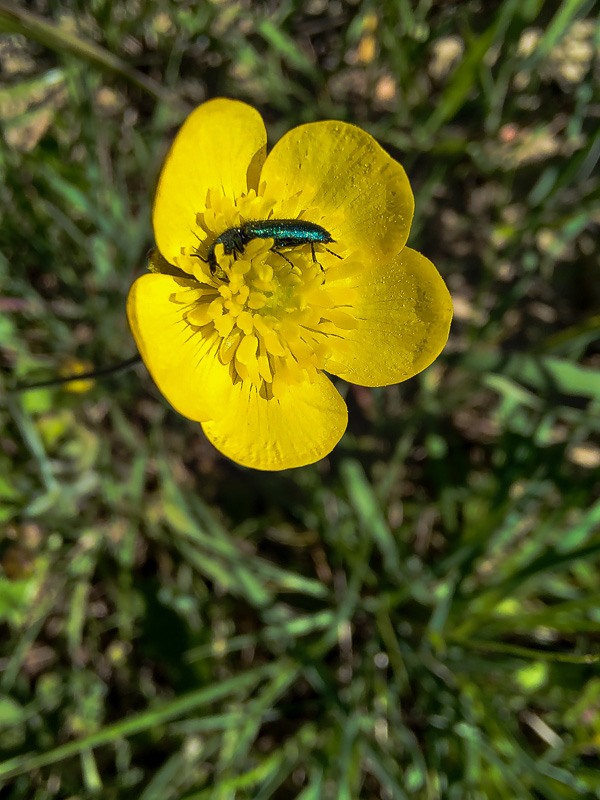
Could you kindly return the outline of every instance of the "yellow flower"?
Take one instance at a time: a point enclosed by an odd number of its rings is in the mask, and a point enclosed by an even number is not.
[[[367,133],[352,125],[332,120],[302,125],[288,132],[266,156],[266,131],[258,111],[240,102],[217,98],[198,107],[184,123],[169,152],[160,177],[153,210],[153,222],[158,252],[150,259],[152,272],[137,279],[129,292],[128,317],[139,351],[157,386],[178,412],[200,423],[213,446],[239,464],[267,471],[310,464],[329,454],[344,433],[347,423],[347,407],[326,372],[362,386],[384,386],[408,379],[429,366],[446,344],[452,311],[449,292],[433,264],[406,245],[415,204],[405,171]],[[282,240],[244,235],[237,247],[222,233],[257,220],[308,221],[323,232],[321,243],[282,247]]]

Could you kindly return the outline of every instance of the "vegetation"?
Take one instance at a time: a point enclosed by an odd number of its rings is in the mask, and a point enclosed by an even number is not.
[[[599,237],[600,207],[599,28],[594,0],[368,1],[132,0],[35,0],[15,7],[0,2],[0,212],[0,337],[3,392],[0,407],[0,794],[10,800],[90,799],[191,800],[513,799],[600,797],[600,460]],[[97,380],[16,393],[15,387],[94,367],[108,367],[136,354],[125,316],[125,296],[153,244],[149,212],[161,160],[186,112],[206,98],[223,95],[248,101],[263,113],[272,143],[294,125],[317,119],[340,118],[362,126],[404,164],[415,190],[417,210],[410,243],[438,266],[454,297],[455,317],[448,347],[435,365],[409,383],[382,389],[344,388],[351,413],[348,434],[330,457],[314,466],[273,474],[244,470],[223,459],[204,438],[199,427],[168,408],[142,366]]]

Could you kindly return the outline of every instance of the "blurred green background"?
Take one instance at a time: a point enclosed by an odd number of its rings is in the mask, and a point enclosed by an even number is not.
[[[600,382],[598,245],[600,216],[600,32],[597,3],[589,1],[284,0],[280,2],[155,0],[33,1],[12,6],[0,2],[0,365],[0,797],[19,800],[106,798],[160,800],[544,799],[600,798]],[[295,124],[334,117],[361,125],[405,166],[416,193],[416,215],[409,243],[436,263],[454,296],[455,318],[448,347],[431,369],[405,384],[376,390],[342,386],[350,409],[349,432],[330,457],[311,467],[275,474],[246,471],[225,460],[207,443],[199,427],[168,408],[142,366],[88,385],[10,393],[17,384],[45,380],[78,368],[110,366],[136,353],[125,319],[125,298],[152,245],[150,210],[160,163],[188,110],[214,95],[239,98],[260,109],[272,143]]]

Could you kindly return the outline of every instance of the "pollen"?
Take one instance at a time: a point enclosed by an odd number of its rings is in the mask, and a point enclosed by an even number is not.
[[[222,364],[228,366],[233,381],[250,381],[266,399],[281,397],[289,385],[313,381],[321,370],[326,370],[332,354],[327,340],[344,336],[344,332],[359,325],[353,313],[356,298],[354,290],[327,283],[329,269],[338,269],[342,261],[352,263],[356,257],[345,252],[342,243],[332,243],[337,257],[316,245],[318,261],[314,260],[310,244],[287,248],[282,252],[274,248],[274,239],[254,239],[247,243],[242,253],[225,254],[221,245],[215,247],[216,267],[212,271],[206,259],[210,244],[223,231],[243,225],[247,220],[270,220],[275,202],[251,190],[235,202],[221,194],[209,192],[206,209],[197,215],[196,245],[185,253],[198,286],[178,295],[184,319],[195,334],[215,339],[217,356]],[[299,210],[297,219],[303,219],[303,212]]]

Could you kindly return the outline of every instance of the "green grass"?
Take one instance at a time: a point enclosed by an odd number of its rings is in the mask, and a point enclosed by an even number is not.
[[[465,2],[386,0],[382,3],[93,2],[40,2],[25,13],[0,3],[0,286],[1,405],[0,498],[0,796],[13,800],[87,799],[192,800],[513,799],[528,800],[600,797],[600,565],[599,134],[600,30],[592,0]],[[10,394],[15,385],[52,379],[73,359],[103,368],[136,353],[125,319],[125,295],[152,245],[150,210],[156,177],[174,131],[195,104],[217,95],[240,98],[262,111],[272,143],[296,123],[336,117],[362,125],[407,167],[418,205],[410,243],[436,263],[452,291],[457,312],[447,351],[426,373],[400,386],[374,390],[344,387],[350,410],[350,429],[331,457],[314,466],[272,475],[244,470],[219,457],[196,426],[169,409],[142,367],[106,378],[80,394],[56,387]],[[458,59],[443,69],[442,57],[454,41]]]

